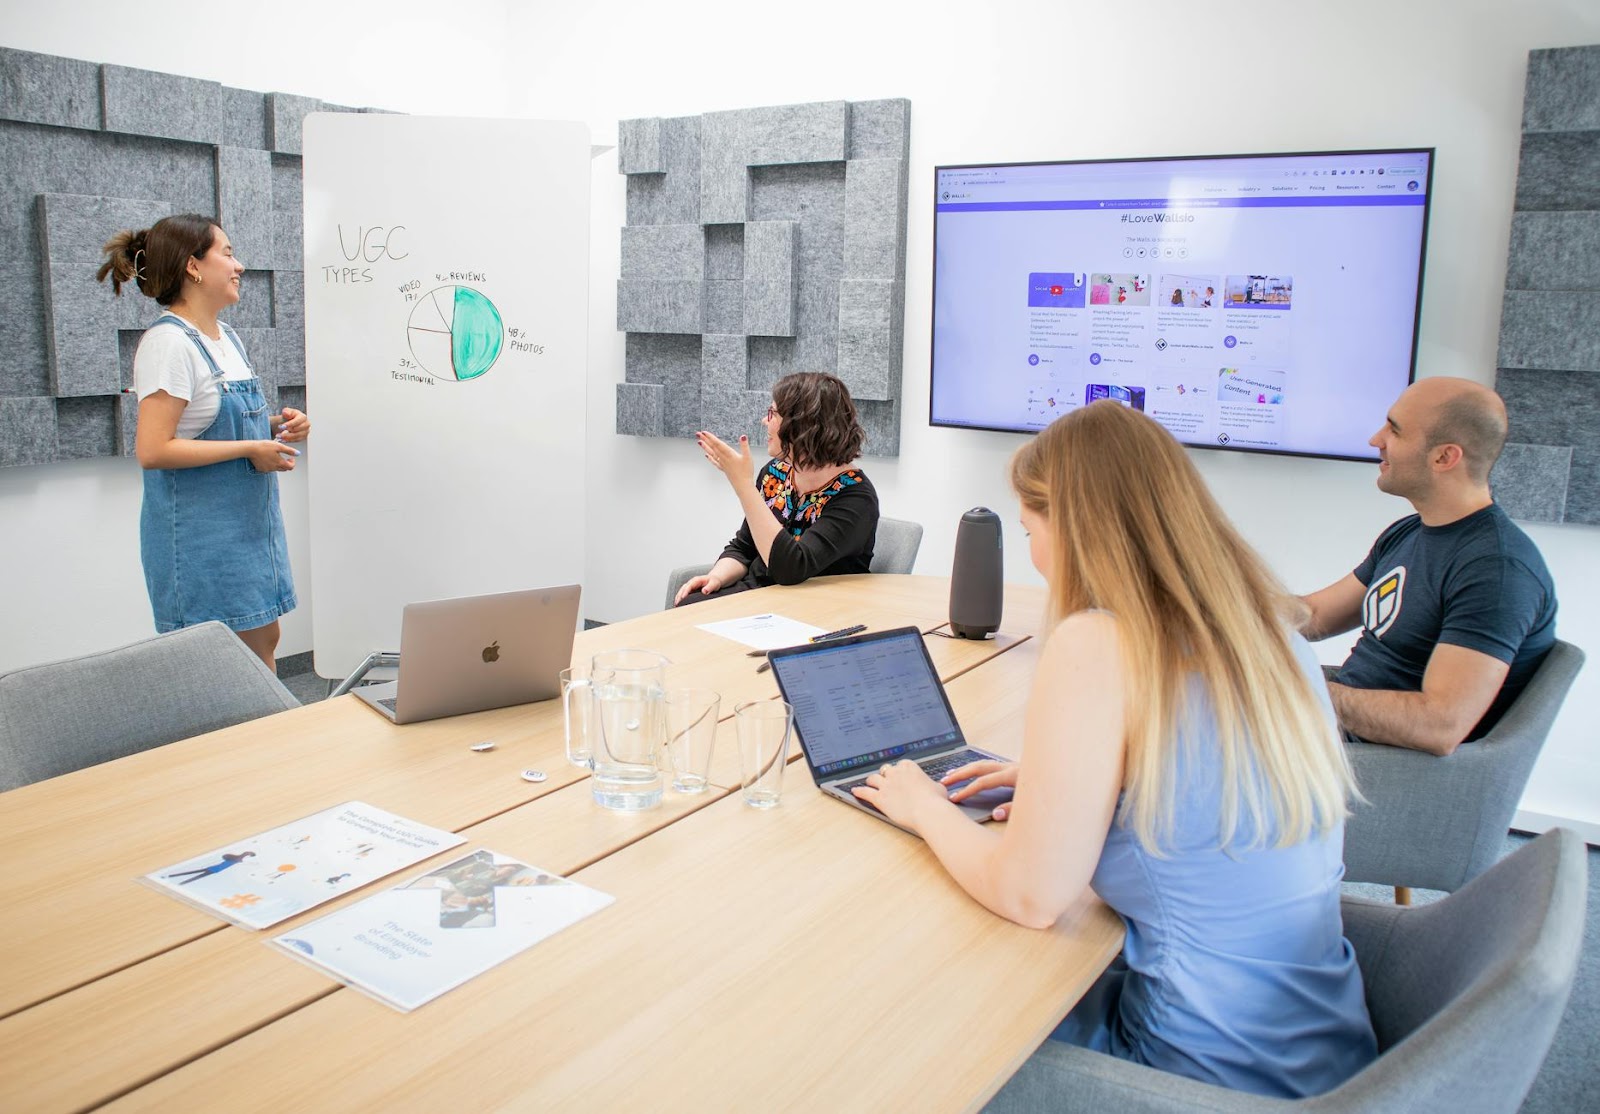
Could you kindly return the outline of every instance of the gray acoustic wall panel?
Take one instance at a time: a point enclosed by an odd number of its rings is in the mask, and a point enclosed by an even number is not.
[[[1575,211],[1600,209],[1600,130],[1594,131],[1524,135],[1520,156],[1515,208],[1519,211]]]
[[[701,131],[699,220],[707,224],[744,222],[749,212],[749,173],[745,153],[747,146],[747,113],[737,111],[707,113],[701,119]]]
[[[230,240],[235,256],[247,266],[260,269],[270,267],[274,259],[271,155],[264,151],[218,146],[216,157],[217,168],[218,216]]]
[[[18,260],[0,273],[0,296],[8,310],[0,319],[0,467],[133,453],[138,400],[123,391],[132,386],[132,359],[143,328],[161,311],[129,285],[120,299],[94,280],[106,239],[120,229],[147,227],[165,215],[182,212],[217,214],[246,267],[239,304],[227,313],[276,403],[303,407],[305,395],[299,136],[304,114],[313,110],[352,111],[311,98],[249,91],[167,74],[0,48],[0,235],[17,247]]]
[[[887,401],[893,398],[893,387],[898,384],[899,359],[903,305],[900,293],[902,284],[890,281],[848,279],[841,282],[839,290],[838,373],[850,388],[853,397],[865,400]]]
[[[745,283],[741,281],[720,280],[705,282],[705,304],[703,322],[704,335],[720,334],[744,336],[745,330],[744,321]]]
[[[1498,500],[1518,507],[1521,518],[1533,521],[1558,522],[1563,520],[1572,458],[1572,447],[1508,443],[1492,473],[1492,486]]]
[[[1600,286],[1589,290],[1507,290],[1504,296],[1498,364],[1504,368],[1558,368],[1600,373]]]
[[[621,272],[632,279],[701,280],[705,275],[707,254],[705,230],[699,224],[673,224],[622,228]]]
[[[618,282],[618,328],[626,332],[701,334],[704,314],[705,284],[701,281],[649,279],[633,280],[621,278]]]
[[[661,436],[663,432],[663,387],[658,384],[645,384],[625,383],[619,385],[617,395],[617,428],[619,433],[644,436]]]
[[[116,455],[127,456],[134,456],[136,451],[136,433],[138,400],[132,393],[123,393],[113,400],[116,407]],[[125,381],[131,384],[131,373]]]
[[[221,145],[252,151],[267,151],[266,94],[223,86],[219,94],[219,104],[222,120]]]
[[[618,158],[620,172],[626,174],[654,174],[664,172],[661,142],[661,121],[657,117],[620,122],[619,127]]]
[[[758,221],[744,224],[743,281],[743,332],[748,336],[793,337],[796,330],[797,221]]]
[[[1500,333],[1497,388],[1507,404],[1511,440],[1491,479],[1497,500],[1515,517],[1533,521],[1600,523],[1600,46],[1531,51],[1526,85],[1523,138]]]
[[[101,66],[102,104],[105,130],[110,132],[215,145],[223,141],[222,86],[216,82],[112,65]]]
[[[117,329],[138,329],[150,315],[150,303],[131,285],[125,285],[121,298],[110,297],[108,288],[96,282],[93,275],[103,257],[102,246],[112,230],[146,227],[167,213],[160,202],[42,193],[37,199],[44,257],[42,278],[48,327],[47,337],[52,393],[60,397],[115,394],[122,388],[117,359]],[[70,456],[87,455],[71,448]]]
[[[844,100],[753,109],[740,114],[747,122],[746,143],[743,160],[746,166],[843,161],[848,156],[850,107]]]
[[[0,397],[0,467],[46,463],[56,459],[56,401],[47,397]]]
[[[56,407],[57,427],[56,460],[89,458],[118,455],[117,426],[117,397],[101,396],[58,399]]]
[[[302,128],[304,117],[312,112],[322,110],[322,102],[315,98],[278,93],[268,95],[266,102],[266,139],[269,150],[275,153],[299,156],[302,151]]]
[[[875,101],[853,102],[850,107],[849,159],[889,158],[903,160],[908,149],[910,125],[910,102],[903,99],[889,99]]]
[[[1576,212],[1518,212],[1513,215],[1509,263],[1506,283],[1507,289],[1524,291],[1600,290],[1600,211]]]
[[[0,48],[0,119],[58,127],[100,130],[102,126],[100,67],[92,63],[16,50]]]
[[[1502,491],[1499,485],[1499,465],[1491,480],[1495,497],[1512,515],[1535,522],[1575,522],[1600,523],[1600,393],[1592,386],[1600,377],[1567,371],[1526,370],[1502,367],[1494,387],[1506,402],[1506,412],[1510,417],[1510,452],[1516,444],[1525,460],[1514,488]],[[1564,487],[1567,494],[1560,517],[1543,517],[1550,505],[1549,491]],[[1525,504],[1518,502],[1540,482],[1547,492]],[[1557,451],[1557,455],[1527,455],[1528,448]],[[1558,452],[1571,449],[1570,464],[1563,464]]]
[[[700,223],[701,167],[701,117],[663,119],[659,121],[660,171],[628,175],[626,187],[626,226],[685,223]]]
[[[1530,51],[1523,117],[1524,133],[1565,132],[1600,130],[1600,47],[1574,48]]]
[[[842,245],[843,249],[843,277],[847,279],[893,280],[903,274],[907,193],[907,171],[903,159],[863,158],[846,162]]]
[[[760,434],[771,384],[790,371],[829,371],[845,380],[858,401],[871,455],[898,453],[902,351],[910,103],[895,99],[863,102],[834,101],[623,121],[619,124],[619,169],[627,178],[627,225],[622,231],[622,264],[618,290],[618,327],[627,333],[624,382],[618,389],[618,433],[681,436],[706,427],[726,438]],[[634,388],[661,386],[659,432],[648,408],[655,395]],[[702,269],[692,274],[687,228],[694,229]]]

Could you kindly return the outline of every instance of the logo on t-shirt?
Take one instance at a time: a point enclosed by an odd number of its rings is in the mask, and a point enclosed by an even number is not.
[[[1403,589],[1406,577],[1406,569],[1403,565],[1397,567],[1372,581],[1363,600],[1362,615],[1364,627],[1375,637],[1381,638],[1392,626],[1398,617],[1402,606]]]

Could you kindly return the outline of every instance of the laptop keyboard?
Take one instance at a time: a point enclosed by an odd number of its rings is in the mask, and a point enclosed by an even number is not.
[[[934,780],[938,780],[949,771],[971,762],[983,760],[983,756],[969,749],[965,749],[920,763],[922,769]],[[866,785],[866,776],[849,782],[837,783],[834,787],[849,794],[856,786]]]
[[[396,712],[397,697],[381,698],[374,702],[386,708],[391,712]]]

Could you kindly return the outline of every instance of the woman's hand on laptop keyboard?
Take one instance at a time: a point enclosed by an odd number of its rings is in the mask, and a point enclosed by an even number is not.
[[[893,764],[887,764],[866,779],[866,784],[853,788],[852,793],[881,812],[895,823],[913,831],[921,832],[921,823],[927,816],[927,808],[947,806],[949,802],[948,793],[914,762],[903,760]]]
[[[946,786],[959,785],[948,794],[951,801],[958,803],[982,791],[998,788],[1016,788],[1018,764],[984,760],[967,764],[950,771],[942,777],[941,783]],[[1009,816],[1011,805],[1009,801],[996,807],[992,815],[995,820],[1005,820]]]

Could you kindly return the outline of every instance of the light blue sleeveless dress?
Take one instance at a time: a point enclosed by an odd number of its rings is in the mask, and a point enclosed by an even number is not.
[[[167,632],[210,620],[220,620],[236,632],[264,626],[295,608],[297,602],[288,555],[276,474],[258,472],[247,459],[234,459],[194,468],[145,470],[141,520],[141,558],[157,630]],[[192,325],[168,312],[150,326],[182,328],[208,364],[220,395],[217,417],[195,440],[271,440],[268,405],[258,377],[228,381]],[[237,336],[227,324],[218,324],[249,367],[249,361]]]
[[[1091,887],[1123,920],[1126,930],[1124,952],[1051,1036],[1058,1039],[1208,1083],[1268,1096],[1303,1097],[1333,1089],[1376,1059],[1376,1046],[1353,948],[1343,937],[1340,904],[1343,829],[1286,848],[1273,848],[1273,832],[1260,850],[1219,849],[1220,763],[1209,696],[1197,679],[1188,692],[1199,728],[1179,749],[1177,815],[1164,858],[1150,855],[1119,817],[1112,824]],[[1294,635],[1296,657],[1332,719],[1322,672],[1304,639]],[[1252,830],[1242,823],[1234,844],[1249,844]]]

